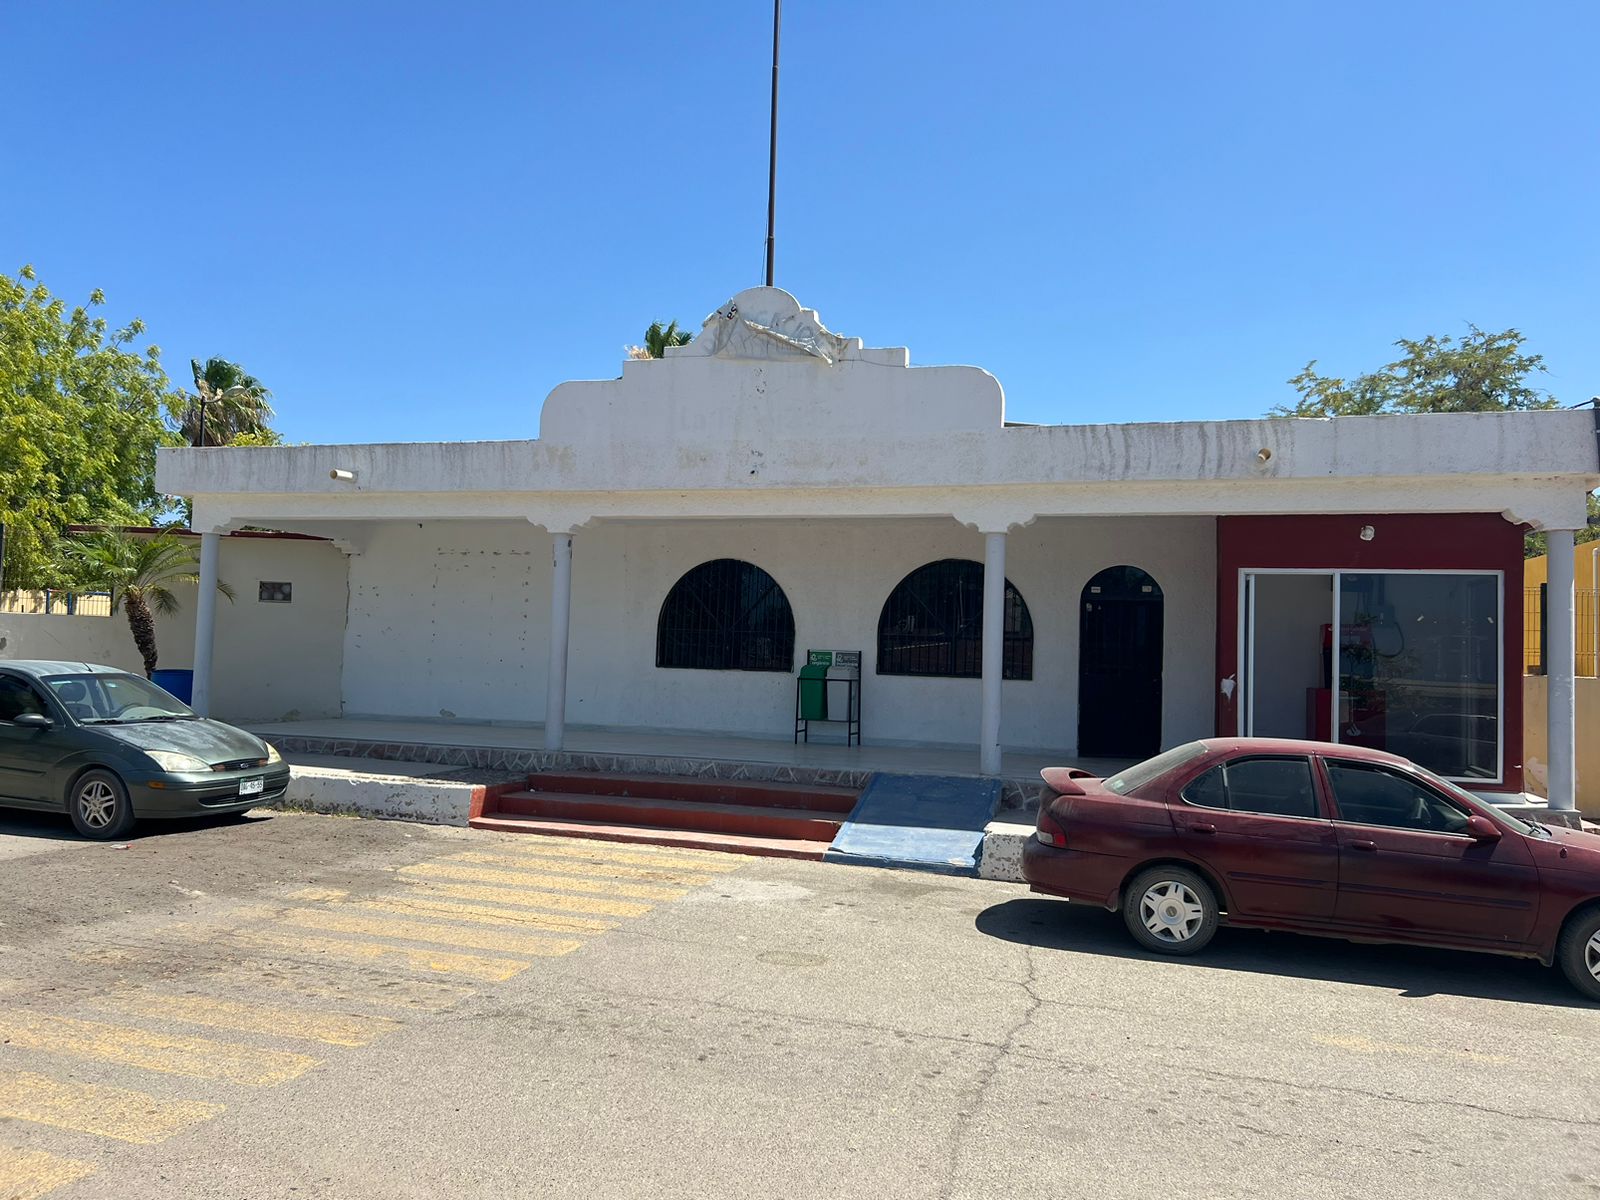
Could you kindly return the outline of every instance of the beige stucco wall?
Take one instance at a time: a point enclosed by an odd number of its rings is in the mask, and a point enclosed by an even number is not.
[[[340,711],[340,678],[347,590],[345,556],[328,543],[270,538],[223,538],[219,575],[237,594],[233,603],[219,597],[214,654],[214,715],[225,720],[273,720],[337,716]],[[102,663],[142,673],[142,666],[123,613],[105,617],[0,613],[0,659],[65,659]],[[191,585],[175,589],[180,608],[174,614],[156,617],[160,668],[191,669],[193,662],[196,587]],[[258,601],[258,583],[264,580],[292,582],[294,599],[286,605]]]
[[[1575,680],[1577,705],[1576,728],[1577,806],[1586,817],[1600,821],[1600,678],[1579,677]],[[1547,797],[1548,747],[1548,679],[1542,676],[1523,676],[1525,788],[1528,792]]]

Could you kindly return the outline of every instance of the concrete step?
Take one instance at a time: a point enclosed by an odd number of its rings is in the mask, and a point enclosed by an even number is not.
[[[496,815],[473,818],[469,823],[472,828],[503,832],[579,838],[761,856],[821,860],[830,842],[788,838],[769,838],[723,833],[633,825],[618,825],[590,820],[561,820],[533,816]]]
[[[855,806],[859,793],[850,789],[788,783],[674,776],[622,775],[571,772],[530,775],[527,790],[534,792],[677,800],[705,803],[784,808],[847,815]]]
[[[843,814],[803,809],[670,799],[645,796],[624,796],[532,791],[504,793],[495,799],[492,812],[486,811],[484,816],[522,816],[592,821],[619,826],[632,825],[779,839],[829,842],[837,835]]]

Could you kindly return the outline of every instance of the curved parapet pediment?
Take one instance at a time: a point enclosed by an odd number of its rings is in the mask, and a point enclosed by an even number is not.
[[[623,365],[622,378],[560,384],[544,401],[538,439],[554,447],[689,445],[707,456],[735,445],[759,446],[765,453],[782,453],[784,446],[926,434],[973,433],[1002,427],[1006,403],[998,379],[977,367],[912,367],[905,348],[873,348],[834,332],[782,288],[747,288],[710,314],[697,337],[686,346],[669,347],[665,359],[631,359]]]

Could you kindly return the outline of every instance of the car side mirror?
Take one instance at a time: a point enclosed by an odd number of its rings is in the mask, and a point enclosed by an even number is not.
[[[1471,837],[1479,841],[1491,842],[1500,840],[1502,836],[1500,828],[1492,821],[1483,815],[1474,813],[1469,815],[1465,832]]]
[[[19,727],[39,730],[52,728],[54,723],[47,715],[33,712],[19,714],[12,719],[12,724]]]

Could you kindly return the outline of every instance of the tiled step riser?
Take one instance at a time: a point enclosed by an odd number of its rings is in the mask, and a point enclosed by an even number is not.
[[[532,834],[688,849],[693,849],[758,856],[822,861],[828,843],[793,840],[749,846],[721,838],[718,834],[656,829],[636,826],[622,827],[562,826],[558,823],[534,823],[514,817],[489,817],[473,818],[468,824],[473,828],[503,832]]]
[[[529,776],[529,791],[652,799],[667,799],[702,803],[779,807],[849,815],[857,800],[857,794],[840,789],[815,789],[802,786],[699,778],[629,777],[577,773],[565,774],[546,773]]]
[[[656,806],[650,802],[658,797],[625,799],[601,796],[552,795],[541,793],[516,793],[499,797],[494,807],[497,814],[598,821],[623,826],[652,826],[668,829],[685,829],[763,837],[831,842],[842,822],[825,813],[805,817],[781,816],[776,813],[746,813],[711,804],[697,810],[686,810],[666,803]]]

